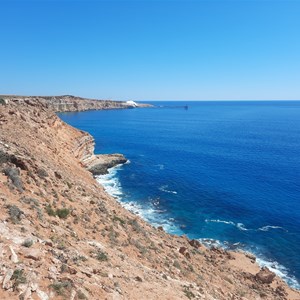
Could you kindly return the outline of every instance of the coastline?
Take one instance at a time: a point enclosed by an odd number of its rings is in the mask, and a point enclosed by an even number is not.
[[[174,234],[180,236],[186,234],[178,227],[173,227],[169,220],[165,219],[163,220],[163,224],[154,218],[160,215],[153,209],[143,207],[137,203],[130,202],[128,203],[122,201],[122,187],[118,179],[118,172],[123,166],[123,164],[119,164],[108,169],[108,173],[97,176],[96,177],[97,182],[102,185],[107,193],[118,201],[125,209],[138,216],[156,228],[160,226],[163,227],[166,232],[170,234]],[[220,241],[208,238],[199,238],[198,241],[207,248],[220,248],[252,257],[258,265],[262,268],[266,267],[282,279],[291,287],[297,290],[300,290],[299,282],[292,276],[288,272],[284,266],[275,261],[269,261],[267,257],[262,257],[250,250],[243,249],[238,246],[234,246],[235,250],[231,249],[233,245],[226,245],[226,241],[220,242]],[[151,216],[156,214],[153,219]],[[174,233],[171,231],[177,231]]]
[[[8,95],[0,95],[0,99],[3,99],[6,103],[13,102],[21,104],[25,102],[26,103],[34,105],[34,102],[38,102],[46,106],[57,113],[62,112],[76,112],[94,110],[121,109],[136,108],[140,108],[153,107],[149,104],[140,103],[136,103],[132,101],[127,101],[105,100],[84,98],[71,95],[53,96],[30,96]]]
[[[1,173],[0,177],[2,206],[1,223],[1,272],[2,288],[0,292],[1,299],[17,299],[19,295],[33,295],[39,299],[63,298],[57,292],[58,287],[70,296],[85,294],[88,299],[120,297],[126,299],[148,299],[160,297],[171,299],[197,298],[202,299],[237,297],[252,299],[259,297],[267,299],[299,299],[299,292],[292,289],[270,271],[262,269],[249,257],[243,254],[214,248],[209,249],[196,241],[183,236],[169,235],[160,228],[156,228],[126,210],[113,198],[106,193],[84,166],[84,161],[94,154],[94,140],[90,135],[64,123],[43,102],[32,101],[20,103],[13,102],[0,106]],[[23,283],[16,282],[15,273],[21,272],[24,278]],[[27,248],[24,243],[29,239],[33,244]]]

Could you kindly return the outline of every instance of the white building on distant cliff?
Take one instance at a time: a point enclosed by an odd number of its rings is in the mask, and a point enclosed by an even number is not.
[[[129,105],[133,107],[138,107],[138,104],[135,102],[131,100],[127,101],[126,100],[126,105]]]

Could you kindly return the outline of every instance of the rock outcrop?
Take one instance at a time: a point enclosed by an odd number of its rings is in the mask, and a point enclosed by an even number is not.
[[[127,162],[127,159],[121,154],[104,154],[102,155],[95,155],[91,157],[91,158],[84,161],[84,164],[87,169],[94,175],[101,175],[106,174],[108,173],[108,169]]]
[[[123,164],[127,162],[127,159],[121,154],[100,154],[96,155],[94,154],[95,144],[94,138],[89,134],[85,132],[81,131],[82,132],[82,136],[75,140],[74,145],[74,153],[75,157],[79,159],[82,163],[84,167],[88,169],[93,175],[102,175],[107,173],[109,168],[111,168],[120,164]]]
[[[276,274],[270,271],[268,268],[264,267],[255,275],[257,276],[255,276],[258,281],[265,284],[271,284],[274,279],[276,276]]]
[[[0,102],[0,300],[27,299],[41,300],[84,299],[217,299],[223,300],[232,299],[240,300],[265,299],[271,300],[300,299],[300,293],[290,288],[278,277],[263,270],[250,258],[240,252],[231,252],[221,249],[208,249],[197,241],[191,241],[187,237],[170,235],[152,226],[122,207],[114,198],[109,196],[86,168],[103,173],[108,167],[125,159],[121,156],[94,156],[94,139],[88,134],[66,124],[57,117],[50,105],[43,100],[24,100]]]

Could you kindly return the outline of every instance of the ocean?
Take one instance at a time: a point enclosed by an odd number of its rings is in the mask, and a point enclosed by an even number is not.
[[[152,108],[80,112],[58,114],[64,121],[93,135],[96,142],[95,153],[122,153],[129,159],[130,163],[111,169],[109,174],[99,177],[98,181],[127,208],[156,226],[163,226],[166,231],[172,234],[184,234],[191,238],[199,239],[205,244],[225,247],[229,249],[241,249],[254,253],[258,258],[258,262],[269,267],[295,288],[300,288],[300,101],[209,101],[155,102],[145,101],[156,106]]]

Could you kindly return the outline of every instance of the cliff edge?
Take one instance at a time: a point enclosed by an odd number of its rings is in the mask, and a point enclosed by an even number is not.
[[[160,228],[155,228],[123,208],[115,199],[106,194],[103,188],[97,183],[88,169],[95,172],[104,172],[111,161],[124,158],[117,155],[111,158],[94,156],[94,140],[89,134],[73,128],[59,119],[53,111],[59,111],[41,99],[12,100],[0,102],[0,295],[0,299],[43,299],[193,299],[300,299],[300,293],[290,288],[278,277],[267,269],[260,269],[252,255],[239,252],[232,252],[215,248],[209,249],[195,240],[190,240],[184,236],[174,236],[166,233]],[[104,169],[94,171],[93,167],[99,165],[99,159]]]

